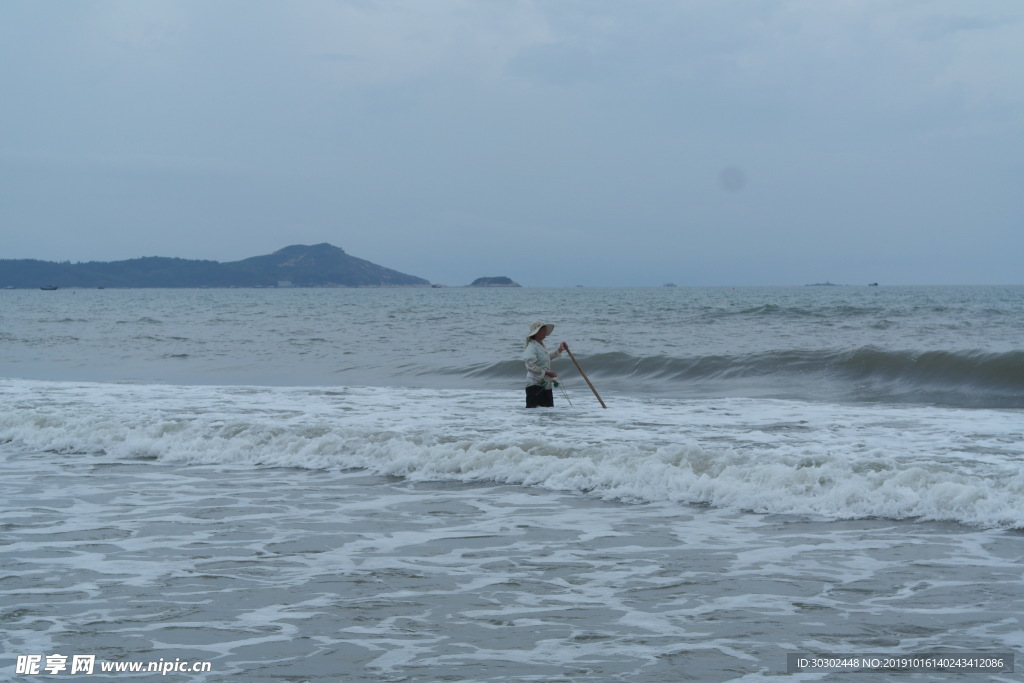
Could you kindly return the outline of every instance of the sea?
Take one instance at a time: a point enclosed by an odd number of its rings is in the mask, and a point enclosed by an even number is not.
[[[788,287],[244,289],[80,289],[0,291],[0,680],[352,681],[526,681],[563,682],[1024,680],[1024,286],[894,287],[884,286]],[[553,408],[525,409],[522,346],[534,320],[556,324],[548,346],[566,341],[572,353],[552,361],[560,377]]]

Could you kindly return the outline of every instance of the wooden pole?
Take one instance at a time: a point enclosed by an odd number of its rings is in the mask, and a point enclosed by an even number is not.
[[[601,398],[596,389],[583,370],[580,366],[575,357],[567,345],[565,349],[573,363],[588,385],[603,408],[607,408],[604,402]]]

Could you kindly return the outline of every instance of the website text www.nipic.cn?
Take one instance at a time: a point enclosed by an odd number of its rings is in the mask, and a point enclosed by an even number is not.
[[[156,661],[97,661],[95,655],[70,655],[52,654],[50,655],[18,655],[16,661],[16,674],[24,675],[93,674],[97,672],[104,673],[157,673],[164,675],[171,673],[206,673],[212,671],[212,663],[208,661],[170,660],[160,659]]]

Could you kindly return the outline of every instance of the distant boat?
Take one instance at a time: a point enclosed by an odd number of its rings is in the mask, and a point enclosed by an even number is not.
[[[878,286],[878,283],[876,282],[872,282],[867,286],[876,287]]]
[[[40,289],[42,290],[49,291],[53,291],[58,289],[58,287],[53,285],[49,285],[47,286],[41,286]]]

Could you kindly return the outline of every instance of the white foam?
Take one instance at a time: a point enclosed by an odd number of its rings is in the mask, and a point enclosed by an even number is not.
[[[61,452],[72,458],[98,452],[119,459],[153,458],[173,462],[261,465],[329,469],[359,469],[416,480],[489,481],[587,493],[611,499],[707,504],[721,508],[775,514],[813,515],[833,519],[882,517],[953,521],[985,527],[1024,527],[1024,444],[1020,411],[841,405],[743,399],[696,401],[613,398],[607,411],[577,396],[573,407],[531,411],[519,407],[520,394],[389,388],[327,389],[96,384],[3,380],[0,389],[8,409],[0,418],[0,441],[17,441],[30,449]]]

